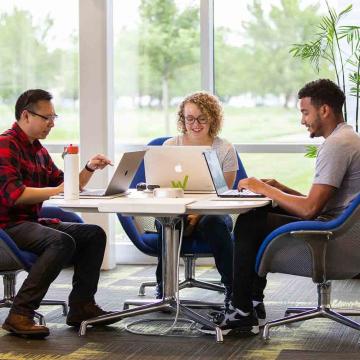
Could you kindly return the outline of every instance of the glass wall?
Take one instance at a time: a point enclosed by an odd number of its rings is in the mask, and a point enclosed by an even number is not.
[[[186,94],[200,89],[200,33],[199,10],[200,0],[181,0],[177,1],[167,0],[135,0],[127,3],[125,12],[122,1],[114,1],[113,21],[114,25],[114,77],[115,97],[114,101],[115,115],[115,129],[116,143],[146,143],[154,137],[176,134],[176,106]]]
[[[1,132],[10,126],[14,120],[14,107],[17,97],[24,91],[31,88],[43,88],[53,93],[56,112],[60,115],[54,128],[44,143],[78,143],[79,137],[78,54],[78,1],[70,0],[55,1],[29,0],[9,0],[0,2],[0,106]]]
[[[254,176],[258,178],[274,178],[292,188],[297,190],[303,194],[307,194],[311,186],[314,175],[315,158],[307,158],[301,153],[292,154],[282,153],[242,153],[244,154],[239,154],[248,176]]]
[[[297,92],[306,82],[321,77],[335,78],[333,70],[328,67],[322,67],[319,76],[308,61],[295,59],[289,51],[293,45],[309,41],[313,37],[316,27],[326,10],[325,1],[291,0],[271,0],[267,1],[251,0],[214,0],[214,21],[215,35],[214,48],[215,70],[215,92],[223,102],[225,118],[222,135],[234,143],[297,143],[301,142],[318,143],[320,139],[310,140],[307,132],[300,122],[300,113],[297,107]],[[242,154],[248,174],[262,177],[276,177],[280,174],[283,181],[306,192],[312,181],[313,162],[302,155],[278,154]]]
[[[312,39],[322,15],[326,10],[325,1],[291,0],[271,0],[267,1],[249,0],[215,0],[214,20],[215,26],[215,92],[222,100],[225,106],[226,120],[223,133],[229,140],[238,143],[269,143],[273,142],[292,143],[309,141],[307,133],[301,125],[299,112],[296,108],[298,90],[308,81],[321,77],[335,78],[335,73],[328,67],[322,67],[318,76],[308,61],[295,59],[290,52],[294,44],[304,43]]]

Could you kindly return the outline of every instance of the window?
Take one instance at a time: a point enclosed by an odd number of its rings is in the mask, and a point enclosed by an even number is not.
[[[215,92],[223,102],[225,118],[222,135],[233,143],[319,143],[320,139],[310,139],[307,131],[301,124],[300,112],[297,108],[297,92],[307,82],[320,77],[336,79],[332,69],[323,67],[318,76],[308,62],[293,58],[289,51],[294,43],[303,43],[311,39],[316,25],[320,23],[321,15],[326,12],[325,2],[311,2],[307,0],[290,1],[286,0],[281,1],[235,0],[214,0],[214,30]],[[312,182],[314,162],[300,154],[240,154],[249,176],[274,177],[293,187],[306,193]]]
[[[240,154],[242,162],[247,172],[248,176],[254,176],[260,178],[274,178],[289,187],[295,189],[303,194],[307,194],[313,180],[314,174],[315,159],[306,158],[302,153],[291,154],[285,153],[244,153]]]
[[[311,142],[300,121],[300,114],[296,107],[298,90],[307,82],[320,77],[336,78],[334,72],[328,68],[322,68],[320,75],[316,74],[308,62],[293,58],[289,51],[294,43],[303,43],[311,39],[316,25],[320,22],[321,15],[326,11],[325,2],[318,3],[305,0],[291,1],[285,0],[281,1],[235,0],[215,0],[214,11],[215,33],[215,92],[223,101],[225,108],[225,120],[223,136],[236,143],[265,143],[280,142],[284,143]]]
[[[146,143],[154,137],[176,134],[176,107],[183,97],[189,93],[200,89],[200,46],[199,1],[189,0],[176,1],[160,0],[151,0],[141,1],[135,0],[127,3],[125,12],[121,1],[114,1],[114,77],[115,97],[114,101],[115,115],[115,134],[117,143]]]
[[[14,108],[16,100],[23,91],[32,88],[42,88],[49,91],[53,94],[56,111],[59,115],[55,128],[43,143],[79,142],[78,69],[78,1],[68,0],[46,2],[39,0],[12,0],[0,2],[0,46],[1,50],[0,63],[0,116],[2,120],[2,130],[9,128],[14,120]]]

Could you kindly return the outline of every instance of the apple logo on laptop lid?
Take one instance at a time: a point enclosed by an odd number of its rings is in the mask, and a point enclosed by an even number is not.
[[[183,170],[182,169],[182,165],[180,164],[176,164],[174,167],[175,172],[177,173],[181,173]]]

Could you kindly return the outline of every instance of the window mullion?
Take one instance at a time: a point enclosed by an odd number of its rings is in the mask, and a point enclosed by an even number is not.
[[[202,89],[210,92],[214,94],[214,0],[200,0],[200,50],[201,72],[201,85]]]

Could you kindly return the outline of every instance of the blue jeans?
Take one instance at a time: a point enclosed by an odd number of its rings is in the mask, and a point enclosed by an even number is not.
[[[232,283],[233,269],[233,242],[231,233],[233,224],[230,215],[204,215],[198,222],[195,229],[191,235],[186,238],[184,235],[182,247],[190,248],[194,254],[200,251],[196,249],[202,248],[201,244],[206,243],[208,244],[214,257],[216,266],[221,276],[221,282],[226,286],[231,287]],[[158,263],[156,271],[156,277],[158,284],[162,284],[162,261],[161,257],[162,241],[161,236],[159,236],[158,249]],[[160,222],[156,221],[155,224],[159,233],[162,234]]]
[[[5,229],[20,249],[29,251],[38,255],[38,259],[29,271],[28,275],[14,299],[11,311],[25,315],[33,316],[35,311],[39,306],[49,287],[64,267],[70,264],[74,264],[74,274],[72,282],[72,290],[69,296],[69,304],[94,301],[94,296],[96,292],[106,243],[106,234],[100,227],[96,225],[61,222],[57,224],[49,224],[45,226],[35,222],[24,222]]]

